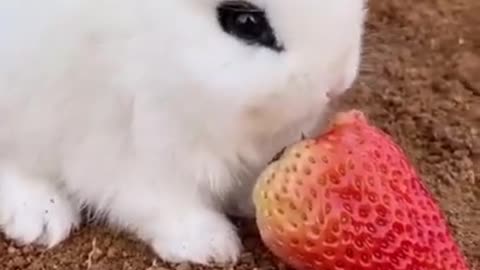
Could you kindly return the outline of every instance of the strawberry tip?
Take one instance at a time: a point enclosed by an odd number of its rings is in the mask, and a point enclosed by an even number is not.
[[[337,113],[334,118],[332,122],[334,126],[341,125],[357,123],[368,123],[368,120],[364,112],[361,111],[356,109],[352,109],[352,110]]]

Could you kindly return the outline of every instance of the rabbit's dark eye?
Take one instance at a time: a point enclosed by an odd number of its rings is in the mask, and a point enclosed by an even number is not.
[[[217,8],[217,12],[220,25],[225,32],[249,44],[264,46],[272,49],[276,51],[282,51],[283,47],[279,43],[269,22],[264,11],[256,6],[244,1],[226,1]]]

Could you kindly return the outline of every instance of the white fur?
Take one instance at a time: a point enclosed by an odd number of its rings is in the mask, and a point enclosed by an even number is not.
[[[53,246],[68,236],[69,231],[77,226],[81,207],[87,206],[106,216],[111,224],[133,232],[152,246],[161,258],[174,262],[189,261],[199,263],[236,261],[241,248],[236,232],[222,212],[229,211],[252,216],[250,192],[256,175],[279,149],[306,134],[312,133],[323,119],[329,103],[328,95],[341,93],[351,85],[357,74],[364,14],[362,0],[250,0],[265,9],[278,36],[287,49],[282,54],[265,48],[248,46],[223,32],[215,19],[215,0],[0,0],[0,227],[7,236],[23,243],[35,243]]]

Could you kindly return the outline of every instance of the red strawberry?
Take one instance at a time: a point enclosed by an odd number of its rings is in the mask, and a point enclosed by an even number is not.
[[[468,269],[465,259],[448,228],[443,214],[402,150],[383,132],[369,124],[361,112],[351,111],[337,116],[329,131],[315,139],[306,139],[288,148],[282,156],[267,167],[260,177],[254,192],[254,200],[257,210],[257,223],[263,240],[273,253],[296,269],[341,270],[417,270],[463,270]]]

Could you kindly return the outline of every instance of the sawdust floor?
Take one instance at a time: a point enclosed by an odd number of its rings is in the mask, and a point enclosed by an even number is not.
[[[343,106],[363,109],[374,119],[376,123],[394,136],[405,148],[417,165],[429,186],[436,196],[449,219],[450,223],[474,270],[480,270],[480,0],[371,0],[364,62],[361,76],[355,88],[346,96]],[[20,248],[0,239],[0,270],[40,270],[44,269],[73,270],[79,269],[112,270],[184,270],[213,269],[185,264],[179,265],[164,265],[155,261],[155,257],[148,248],[126,235],[109,231],[103,228],[82,228],[61,245],[49,251],[36,250],[32,247]],[[247,222],[239,222],[246,250],[239,265],[234,269],[286,269],[283,265],[272,258],[259,241],[253,226]]]

